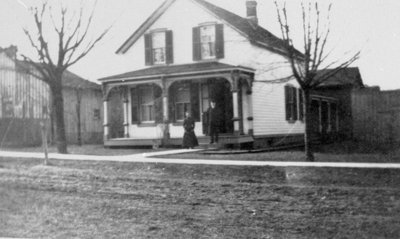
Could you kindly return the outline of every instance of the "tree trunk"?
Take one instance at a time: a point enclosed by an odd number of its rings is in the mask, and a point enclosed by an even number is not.
[[[60,79],[55,81],[51,88],[53,97],[52,100],[53,107],[55,119],[56,131],[56,140],[57,148],[59,153],[66,154],[67,152],[67,146],[66,135],[64,117],[64,109],[63,98],[61,81],[61,77],[60,75]]]
[[[77,100],[76,108],[77,118],[77,137],[78,145],[81,146],[82,146],[82,142],[81,127],[81,102],[82,94],[80,89],[78,89],[76,90]]]
[[[310,90],[307,89],[302,91],[304,91],[303,97],[304,105],[303,104],[305,115],[304,113],[305,131],[304,137],[305,147],[305,153],[307,161],[314,161],[314,156],[312,148],[312,121],[311,114],[312,116],[311,107],[311,97]]]

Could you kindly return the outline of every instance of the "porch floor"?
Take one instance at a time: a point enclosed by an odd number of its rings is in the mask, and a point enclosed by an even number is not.
[[[113,139],[109,139],[104,141],[104,146],[109,147],[131,147],[129,146],[135,147],[144,146],[142,147],[148,146],[159,145],[163,144],[161,139],[143,139],[121,138],[115,138]],[[249,135],[219,135],[219,145],[239,144],[246,143],[250,143],[254,141],[253,137]],[[182,145],[182,138],[172,138],[167,141],[166,146],[178,146]],[[211,139],[207,136],[199,136],[198,141],[200,145],[208,144]]]

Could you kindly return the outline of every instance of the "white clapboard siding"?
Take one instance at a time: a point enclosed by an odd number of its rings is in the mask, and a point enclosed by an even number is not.
[[[275,84],[260,82],[255,82],[254,85],[253,95],[254,135],[283,135],[304,133],[304,124],[298,120],[294,123],[289,123],[285,118],[285,102],[284,87],[280,84]]]

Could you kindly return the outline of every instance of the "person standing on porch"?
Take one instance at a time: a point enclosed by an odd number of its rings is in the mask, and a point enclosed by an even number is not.
[[[216,107],[216,103],[213,99],[210,103],[210,107],[208,109],[206,113],[207,115],[208,133],[210,137],[210,144],[217,143],[218,143],[219,132],[220,122],[220,114],[218,108]]]
[[[191,149],[199,145],[198,142],[197,138],[194,132],[195,124],[195,120],[191,117],[189,112],[185,112],[185,118],[183,123],[184,131],[183,142],[182,144],[183,148],[187,148]]]

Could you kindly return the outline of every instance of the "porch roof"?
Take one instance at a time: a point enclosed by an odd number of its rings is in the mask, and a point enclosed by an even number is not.
[[[202,63],[190,64],[163,66],[156,66],[133,71],[111,76],[99,79],[99,81],[105,82],[108,81],[133,80],[151,79],[155,78],[168,77],[180,76],[191,75],[196,75],[209,73],[224,72],[229,72],[234,70],[238,70],[243,71],[250,73],[254,73],[256,71],[253,69],[241,66],[237,66],[216,62],[204,62]]]

